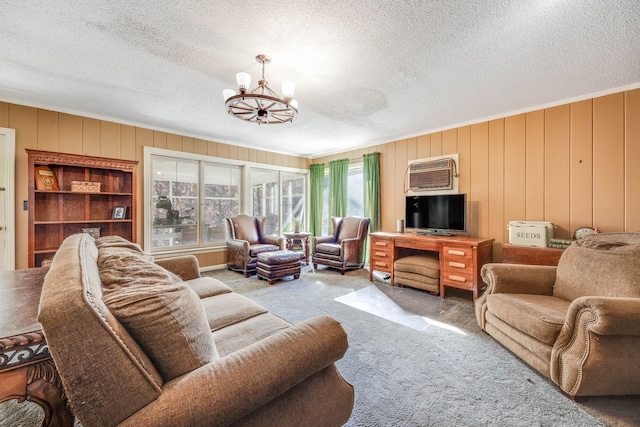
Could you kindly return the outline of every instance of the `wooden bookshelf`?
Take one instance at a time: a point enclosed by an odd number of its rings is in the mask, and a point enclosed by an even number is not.
[[[39,267],[53,257],[64,239],[70,235],[83,232],[83,229],[100,228],[100,236],[117,235],[136,242],[136,171],[138,162],[126,160],[41,151],[26,149],[28,156],[29,182],[28,211],[28,225],[29,243],[28,267]],[[36,189],[36,170],[37,166],[47,166],[53,172],[57,185],[56,190]],[[100,190],[78,187],[78,182],[100,183]],[[126,207],[124,218],[113,218],[114,207]],[[76,183],[72,191],[72,181]]]

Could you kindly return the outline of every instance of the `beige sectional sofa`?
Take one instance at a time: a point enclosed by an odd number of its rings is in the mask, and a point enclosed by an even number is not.
[[[481,274],[488,286],[486,291],[475,303],[476,318],[481,328],[524,361],[555,383],[569,396],[640,394],[640,321],[640,233],[608,233],[591,236],[573,243],[562,255],[557,267],[507,264],[485,264]]]
[[[87,234],[77,234],[66,239],[56,255],[44,283],[39,312],[39,318],[72,410],[84,426],[215,426],[230,425],[327,426],[344,424],[352,413],[354,394],[353,387],[342,378],[334,364],[348,348],[346,333],[338,322],[327,316],[317,316],[293,326],[213,278],[200,277],[197,259],[191,256],[153,261],[134,244],[113,236],[95,240]]]

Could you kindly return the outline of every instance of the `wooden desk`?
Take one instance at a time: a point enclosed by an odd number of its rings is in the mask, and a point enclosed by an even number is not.
[[[42,426],[74,426],[74,417],[68,409],[66,399],[61,382],[50,354],[40,324],[36,321],[43,281],[48,268],[32,268],[20,270],[0,272],[0,403],[12,399],[32,401],[43,408],[45,416]]]
[[[444,299],[446,286],[472,291],[474,301],[478,295],[479,286],[482,282],[480,275],[480,270],[483,265],[492,260],[493,239],[473,238],[469,237],[421,235],[412,233],[391,233],[378,232],[370,234],[371,249],[370,280],[373,280],[373,270],[390,273],[390,284],[394,286],[394,272],[393,265],[399,254],[398,250],[404,248],[438,252],[440,260],[440,296]]]
[[[520,246],[507,244],[503,244],[503,263],[522,264],[536,265],[557,266],[564,249],[543,247]]]

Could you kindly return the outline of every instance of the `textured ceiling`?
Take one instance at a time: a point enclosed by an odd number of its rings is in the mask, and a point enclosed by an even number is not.
[[[312,1],[222,1],[200,0],[18,1],[0,0],[0,100],[107,119],[226,143],[310,157],[401,139],[411,136],[623,88],[640,87],[640,4],[639,0],[431,1],[368,0]],[[262,70],[254,57],[261,52],[272,57],[265,76],[278,93],[282,79],[295,81],[300,114],[293,123],[265,126],[246,123],[228,115],[223,106],[222,89],[236,89],[235,72],[249,71],[254,86]]]

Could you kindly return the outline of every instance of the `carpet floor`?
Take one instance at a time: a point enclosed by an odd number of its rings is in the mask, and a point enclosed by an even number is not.
[[[480,330],[476,323],[470,293],[448,289],[446,301],[416,289],[391,287],[381,279],[368,280],[368,271],[363,269],[340,275],[337,271],[304,267],[300,279],[279,281],[271,286],[255,277],[248,279],[235,272],[220,270],[203,273],[222,280],[235,291],[257,302],[273,313],[295,323],[317,314],[327,314],[340,321],[348,334],[350,346],[343,359],[337,362],[338,371],[355,387],[355,405],[348,426],[640,426],[640,396],[587,397],[575,402],[563,395],[557,387]],[[11,401],[0,404],[0,426],[41,426],[43,412],[33,404]],[[377,302],[358,305],[358,295],[362,300],[374,298]]]

